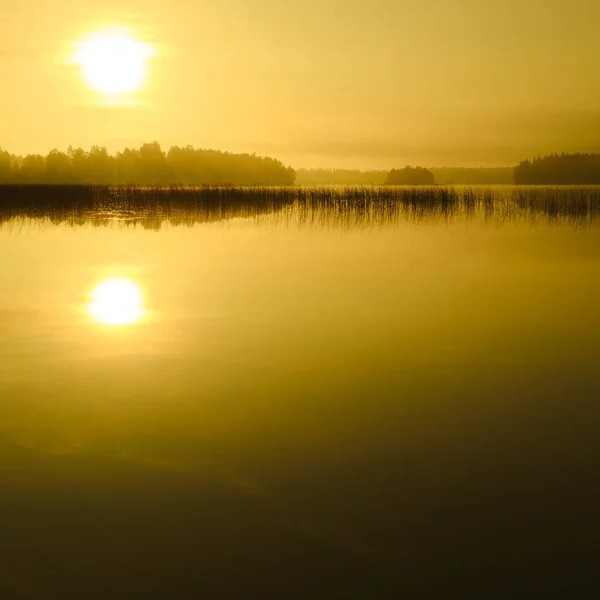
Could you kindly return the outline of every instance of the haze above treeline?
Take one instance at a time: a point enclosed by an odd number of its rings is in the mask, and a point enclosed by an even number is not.
[[[413,185],[458,184],[484,185],[497,184],[600,184],[600,154],[580,153],[551,155],[522,161],[513,167],[427,167],[405,165],[391,170],[315,169],[294,169],[275,158],[258,156],[254,154],[238,154],[208,149],[174,146],[165,152],[157,142],[143,144],[140,148],[126,148],[112,156],[104,147],[94,146],[88,151],[71,147],[65,152],[54,149],[46,155],[32,154],[21,157],[0,149],[0,184],[190,185],[374,185],[399,184]]]
[[[96,3],[77,0],[0,0],[0,72],[3,78],[0,105],[0,144],[16,154],[46,153],[53,147],[104,145],[111,152],[157,138],[165,148],[187,140],[202,146],[274,156],[296,167],[336,167],[387,170],[408,164],[431,166],[511,166],[526,158],[555,152],[600,152],[600,35],[600,2],[589,0],[543,0],[483,2],[479,0],[433,0],[421,3],[407,0],[304,0],[300,3],[269,0],[222,0],[210,3],[193,0],[105,0]],[[126,26],[134,37],[153,46],[154,55],[148,62],[148,78],[138,93],[123,99],[108,98],[90,89],[69,59],[79,41],[107,26]]]

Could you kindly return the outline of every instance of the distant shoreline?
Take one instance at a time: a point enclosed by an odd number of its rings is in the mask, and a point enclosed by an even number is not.
[[[44,156],[36,154],[20,157],[0,149],[0,185],[25,185],[210,186],[234,187],[239,186],[351,185],[413,184],[424,185],[509,185],[514,184],[535,185],[600,185],[600,154],[555,154],[522,161],[514,167],[444,167],[400,166],[391,170],[313,169],[295,169],[274,158],[257,156],[253,154],[237,154],[208,149],[174,146],[165,152],[157,142],[144,144],[139,148],[127,148],[111,156],[105,148],[94,146],[88,151],[71,147],[65,152],[54,150]]]

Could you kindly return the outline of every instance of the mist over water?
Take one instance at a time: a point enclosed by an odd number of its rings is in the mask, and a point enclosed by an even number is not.
[[[541,592],[573,590],[573,573],[582,586],[594,579],[600,453],[597,448],[600,345],[600,241],[598,188],[413,188],[165,189],[117,191],[103,188],[28,204],[24,196],[0,202],[0,254],[8,256],[0,285],[0,508],[6,516],[0,547],[0,591],[7,597],[73,598],[312,597],[533,597]]]

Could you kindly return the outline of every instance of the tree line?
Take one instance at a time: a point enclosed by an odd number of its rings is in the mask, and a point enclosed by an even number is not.
[[[0,183],[9,184],[87,184],[110,185],[132,184],[145,185],[168,185],[172,184],[191,185],[294,185],[296,172],[276,159],[248,154],[240,154],[195,148],[191,146],[182,147],[174,146],[165,153],[157,142],[143,144],[140,148],[127,148],[111,156],[105,147],[93,146],[89,151],[71,147],[65,152],[54,149],[46,155],[30,154],[24,157],[12,155],[0,149]]]
[[[310,169],[302,168],[297,170],[296,183],[300,185],[380,185],[384,183],[388,173],[386,170],[370,170],[364,171],[353,169],[329,168],[316,168]]]
[[[300,185],[328,185],[332,184],[345,185],[384,185],[391,171],[387,170],[375,170],[331,169],[318,168],[308,169],[302,168],[297,170],[296,183]],[[435,183],[441,185],[475,185],[512,184],[514,167],[430,167],[426,168],[434,175]]]
[[[297,174],[297,183],[301,185],[425,185],[434,185],[435,177],[431,170],[420,167],[407,166],[401,169],[383,170],[371,170],[365,171],[346,169],[298,169]]]
[[[432,172],[425,168],[417,166],[416,167],[407,166],[401,169],[393,169],[389,172],[385,181],[385,185],[435,185],[435,177]]]
[[[399,169],[362,171],[349,169],[301,169],[297,172],[276,159],[248,154],[238,154],[207,149],[173,146],[165,153],[157,142],[143,144],[140,148],[127,148],[111,156],[105,147],[93,146],[89,151],[71,147],[65,152],[53,150],[46,155],[30,154],[24,157],[16,156],[0,149],[0,184],[83,184],[116,185],[130,184],[145,185],[225,185],[235,186],[256,185],[327,185],[331,184],[350,185],[448,185],[452,184],[479,185],[492,184],[555,185],[600,184],[600,154],[554,154],[520,162],[516,167],[464,168],[441,167],[429,168],[407,166]]]
[[[333,184],[366,185],[504,185],[600,185],[600,154],[586,153],[567,154],[563,153],[521,161],[516,167],[433,167],[429,168],[408,166],[387,171],[365,171],[341,169],[298,169],[297,183],[318,185]]]
[[[600,154],[586,154],[582,153],[570,154],[561,153],[527,160],[520,162],[514,170],[514,184],[528,184],[532,185],[539,184],[555,185],[600,184]]]
[[[513,177],[514,167],[438,167],[429,169],[434,174],[437,185],[509,185],[513,183]]]

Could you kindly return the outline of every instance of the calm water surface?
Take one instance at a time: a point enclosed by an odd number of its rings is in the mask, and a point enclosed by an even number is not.
[[[53,599],[206,598],[517,598],[559,590],[563,595],[594,579],[599,548],[600,386],[600,228],[508,220],[401,221],[351,226],[317,218],[300,224],[291,216],[263,215],[250,218],[155,228],[119,221],[99,226],[16,217],[0,224],[0,597]]]

